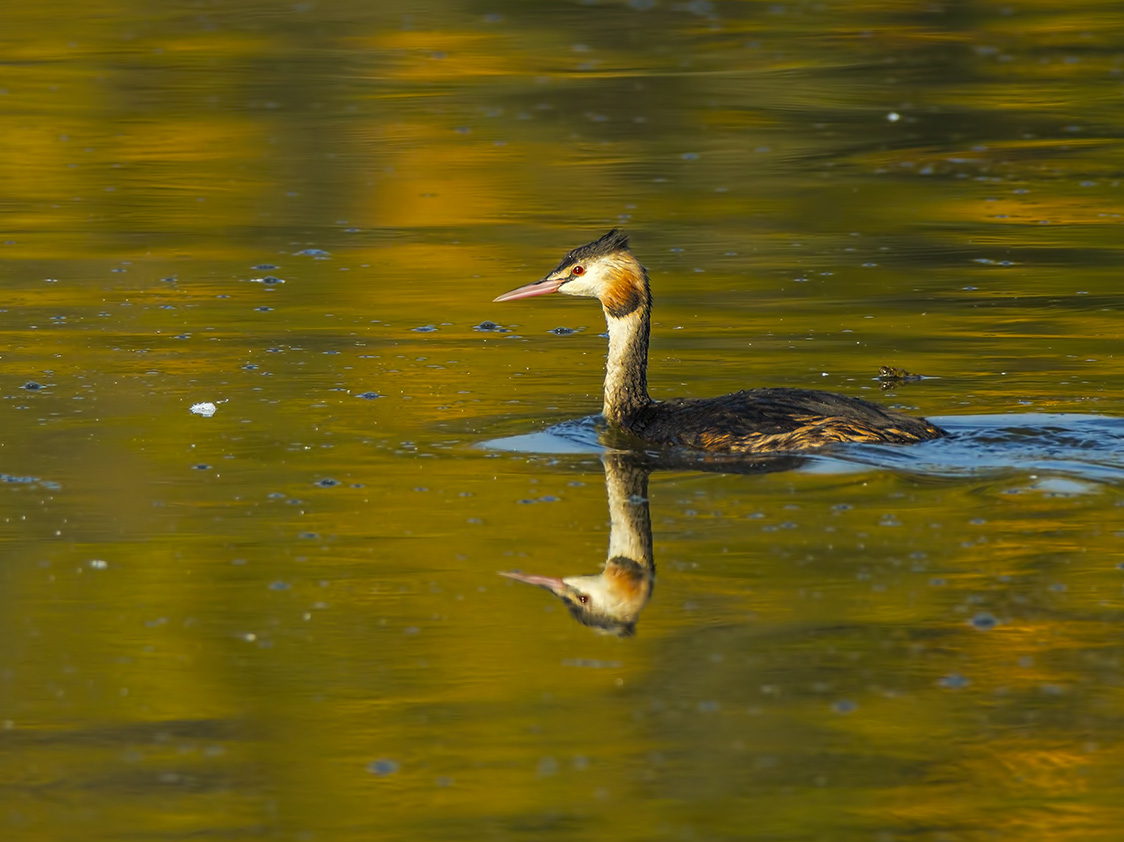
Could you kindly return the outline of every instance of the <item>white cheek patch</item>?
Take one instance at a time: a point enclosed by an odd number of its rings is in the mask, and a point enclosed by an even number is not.
[[[559,292],[570,295],[582,297],[598,297],[596,286],[584,277],[577,277],[565,283],[560,287]]]

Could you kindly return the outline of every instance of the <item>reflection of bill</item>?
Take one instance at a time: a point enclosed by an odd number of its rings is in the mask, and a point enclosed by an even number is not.
[[[602,459],[605,470],[610,516],[610,540],[607,558],[600,573],[559,578],[504,571],[503,576],[549,590],[562,600],[576,620],[601,632],[626,637],[634,635],[638,616],[650,598],[654,584],[655,566],[652,551],[652,535],[647,492],[649,468],[638,466],[630,453],[605,453]]]

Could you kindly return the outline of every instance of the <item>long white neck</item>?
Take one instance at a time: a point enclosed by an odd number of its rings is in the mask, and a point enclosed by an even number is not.
[[[603,416],[613,423],[621,425],[629,416],[652,403],[648,393],[646,375],[650,326],[650,304],[646,300],[627,315],[614,316],[605,308],[609,339],[604,388]]]

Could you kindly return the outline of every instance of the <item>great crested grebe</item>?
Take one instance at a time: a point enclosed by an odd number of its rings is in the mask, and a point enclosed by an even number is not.
[[[602,415],[609,422],[651,444],[712,452],[755,453],[809,449],[840,442],[913,443],[943,437],[946,432],[922,418],[907,415],[860,399],[822,391],[786,388],[756,388],[713,398],[652,401],[647,388],[647,363],[652,302],[647,271],[630,252],[627,233],[615,228],[597,240],[570,251],[547,277],[496,297],[497,303],[557,292],[600,300],[608,327],[609,340]]]

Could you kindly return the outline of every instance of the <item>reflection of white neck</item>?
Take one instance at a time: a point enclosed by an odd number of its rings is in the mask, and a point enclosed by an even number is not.
[[[649,505],[647,499],[647,471],[629,464],[625,454],[609,452],[603,455],[610,517],[610,536],[608,554],[609,559],[621,557],[631,559],[647,570],[652,570],[654,566]]]
[[[626,418],[651,403],[647,388],[646,374],[650,325],[649,305],[645,301],[632,312],[622,317],[613,317],[605,310],[609,339],[604,388],[603,416],[615,424],[622,424]]]

